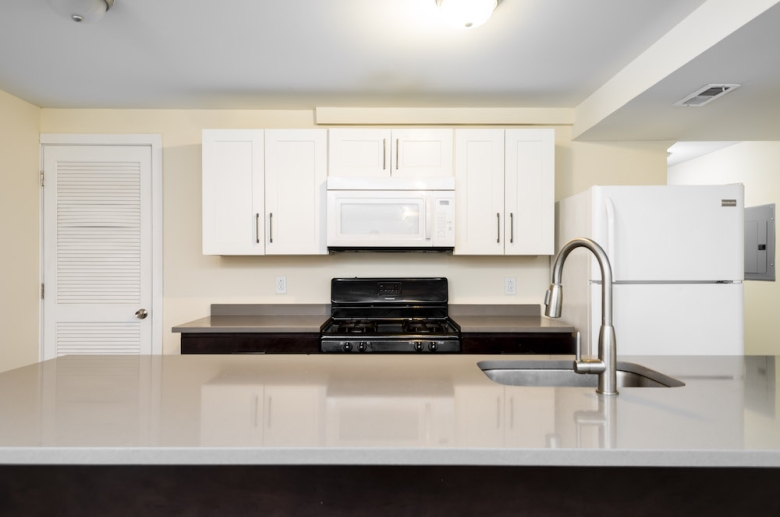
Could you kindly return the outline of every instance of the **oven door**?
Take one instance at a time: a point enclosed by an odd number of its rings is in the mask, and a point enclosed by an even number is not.
[[[434,198],[432,191],[347,191],[331,190],[327,192],[328,200],[328,225],[327,246],[337,248],[422,248],[434,246],[433,232]]]

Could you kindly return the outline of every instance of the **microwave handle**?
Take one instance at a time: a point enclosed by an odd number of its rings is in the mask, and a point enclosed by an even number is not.
[[[425,224],[425,239],[430,241],[431,237],[431,231],[433,224],[433,206],[434,204],[432,199],[426,197],[425,202],[426,219]]]

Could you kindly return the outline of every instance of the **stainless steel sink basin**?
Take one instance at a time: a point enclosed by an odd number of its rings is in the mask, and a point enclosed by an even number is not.
[[[569,360],[533,361],[529,359],[518,361],[482,361],[477,364],[488,377],[496,383],[513,386],[560,387],[597,387],[598,376],[594,374],[579,374],[573,371],[573,361]],[[617,361],[617,386],[627,388],[660,388],[685,386],[683,382],[637,364]]]

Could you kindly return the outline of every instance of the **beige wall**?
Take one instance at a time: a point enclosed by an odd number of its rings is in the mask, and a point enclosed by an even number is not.
[[[201,255],[201,130],[205,128],[314,128],[314,111],[218,110],[63,110],[43,109],[41,116],[41,133],[161,133],[163,140],[164,207],[164,353],[178,353],[180,340],[168,330],[175,325],[207,315],[210,303],[326,303],[329,298],[329,281],[334,276],[445,276],[450,280],[451,300],[458,303],[540,303],[549,282],[549,257],[462,257],[434,254],[349,254],[309,257],[212,257]],[[565,197],[595,184],[624,183],[664,184],[666,180],[666,143],[580,143],[570,141],[571,127],[559,125],[556,129],[556,198]],[[517,277],[518,295],[503,295],[503,279],[507,276]],[[275,276],[287,276],[288,295],[274,295]]]
[[[668,184],[718,184],[741,183],[745,184],[745,206],[751,206],[774,203],[780,201],[780,175],[777,170],[780,159],[780,142],[743,142],[692,160],[668,168]],[[746,354],[773,355],[780,354],[780,340],[776,337],[778,314],[780,303],[780,285],[776,282],[746,281],[745,286],[745,326]]]
[[[3,244],[3,251],[0,255],[0,327],[4,336],[0,340],[0,372],[35,362],[39,356],[38,336],[39,286],[39,197],[40,193],[38,176],[39,164],[39,138],[40,108],[0,91],[0,240]]]

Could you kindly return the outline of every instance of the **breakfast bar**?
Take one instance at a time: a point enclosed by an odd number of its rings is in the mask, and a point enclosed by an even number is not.
[[[391,487],[400,498],[397,504],[424,507],[456,486],[463,508],[491,508],[499,516],[533,492],[564,493],[562,483],[576,491],[566,505],[587,496],[587,488],[599,479],[613,487],[611,510],[626,509],[614,500],[637,491],[636,481],[659,496],[655,505],[683,499],[678,487],[698,487],[705,495],[726,485],[739,490],[721,498],[720,505],[738,504],[780,480],[780,423],[775,357],[622,357],[679,380],[685,386],[670,388],[621,388],[618,397],[598,396],[592,388],[509,386],[491,381],[479,366],[500,364],[495,355],[370,355],[319,355],[69,356],[0,374],[0,485],[26,489],[12,492],[16,503],[45,486],[57,497],[96,486],[119,497],[128,489],[158,493],[146,480],[152,479],[176,491],[205,494],[244,489],[262,509],[291,504],[300,511],[314,503],[306,496],[323,497],[336,507],[363,504],[352,488],[359,486],[382,499],[382,486]],[[506,497],[487,503],[474,493],[501,491]],[[560,360],[560,356],[534,356],[534,360]],[[390,504],[384,516],[404,510]],[[246,487],[246,479],[256,479],[258,484]]]

